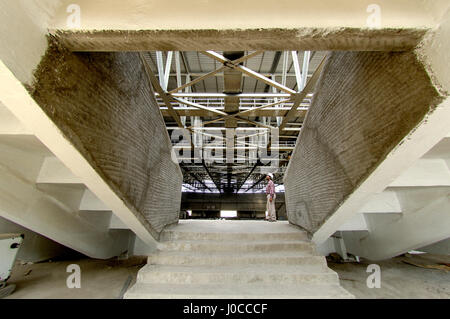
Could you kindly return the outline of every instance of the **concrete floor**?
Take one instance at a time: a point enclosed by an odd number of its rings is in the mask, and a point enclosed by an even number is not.
[[[136,257],[120,261],[116,259],[106,260],[102,260],[90,259],[85,257],[77,259],[29,264],[22,265],[18,261],[14,268],[10,279],[8,283],[17,285],[15,292],[6,298],[16,299],[53,299],[57,298],[66,299],[76,299],[80,298],[91,299],[114,299],[122,297],[127,288],[135,282],[137,271],[146,264],[146,258]],[[66,281],[70,273],[66,272],[67,266],[71,264],[79,264],[81,271],[81,288],[77,288],[71,289],[67,288]]]
[[[134,284],[137,272],[144,264],[145,260],[141,258],[134,258],[128,261],[102,260],[85,259],[41,263],[26,265],[16,264],[9,282],[17,285],[16,291],[8,297],[12,299],[45,298],[105,298],[114,299],[119,297],[130,276],[131,280],[129,286]],[[358,298],[450,298],[450,273],[443,270],[425,269],[406,264],[399,257],[376,263],[380,265],[382,273],[381,289],[369,289],[366,285],[367,274],[366,269],[370,262],[336,264],[338,263],[328,263],[329,267],[338,273],[342,287]],[[66,266],[72,263],[76,263],[80,265],[82,272],[82,281],[80,289],[67,289],[66,284],[67,275]]]
[[[338,273],[340,280],[341,286],[357,298],[385,298],[392,299],[401,298],[414,299],[423,298],[450,299],[450,272],[443,270],[422,268],[403,263],[403,257],[396,257],[394,258],[376,262],[362,261],[359,263],[343,263],[343,264],[328,262],[329,267]],[[381,287],[369,289],[366,284],[367,277],[371,274],[366,272],[368,264],[379,264],[381,271]]]
[[[123,292],[124,287],[131,276],[130,286],[134,284],[137,272],[145,263],[145,259],[139,258],[133,258],[127,261],[107,260],[96,260],[86,258],[82,259],[40,263],[28,265],[16,264],[9,282],[17,285],[16,291],[8,297],[12,299],[45,298],[107,298],[112,299],[119,298]],[[329,267],[339,274],[342,287],[358,298],[450,298],[450,273],[443,270],[425,269],[402,263],[400,257],[378,262],[382,270],[381,289],[369,289],[366,285],[367,274],[366,269],[369,262],[339,264],[335,263],[328,263]],[[76,263],[80,265],[82,273],[81,289],[67,289],[66,284],[67,275],[66,268],[70,263]]]

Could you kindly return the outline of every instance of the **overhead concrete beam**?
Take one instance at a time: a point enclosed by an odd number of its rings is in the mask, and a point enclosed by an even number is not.
[[[377,0],[381,21],[380,29],[371,28],[367,22],[374,13],[369,7],[372,2],[346,0],[337,2],[332,0],[314,2],[305,0],[297,1],[288,1],[254,0],[248,1],[230,0],[225,6],[222,2],[195,0],[187,2],[182,0],[143,3],[138,0],[124,1],[97,1],[81,0],[77,2],[81,10],[81,23],[79,27],[71,27],[67,22],[69,14],[65,11],[71,0],[65,0],[61,6],[50,27],[51,32],[59,38],[65,46],[74,51],[94,51],[207,50],[213,48],[217,50],[250,50],[254,49],[275,50],[375,50],[405,50],[413,48],[418,44],[425,31],[436,27],[438,14],[449,4],[441,0],[435,5],[432,0],[425,1],[417,0]]]

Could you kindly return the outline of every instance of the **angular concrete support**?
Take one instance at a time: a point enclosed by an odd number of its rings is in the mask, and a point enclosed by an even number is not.
[[[386,160],[386,156],[424,119],[428,112],[432,113],[443,99],[434,87],[425,69],[413,52],[393,53],[353,52],[336,52],[330,54],[318,84],[312,104],[299,137],[295,151],[285,175],[286,200],[289,218],[292,223],[302,226],[313,232],[317,231],[336,210],[343,209],[342,205],[382,162]],[[351,215],[356,214],[360,207],[356,207],[344,218],[319,237],[321,242],[338,229]],[[365,191],[364,196],[368,195],[371,191]],[[303,212],[297,210],[304,206]],[[305,217],[310,222],[304,222]]]
[[[137,53],[109,53],[77,54],[71,53],[52,42],[36,73],[36,81],[31,91],[34,98],[47,115],[52,119],[65,136],[87,160],[101,178],[125,204],[156,239],[165,225],[177,222],[181,195],[182,175],[177,163],[172,161],[170,141],[161,115],[140,59]],[[116,211],[106,198],[96,194],[106,204]],[[95,194],[97,189],[86,184]],[[73,166],[67,165],[74,172]]]
[[[450,63],[450,11],[446,10],[439,27],[429,34],[414,53],[416,64],[420,68],[413,72],[396,74],[395,66],[391,69],[382,69],[386,72],[394,71],[392,75],[396,79],[386,79],[385,84],[402,78],[402,75],[406,77],[401,83],[405,84],[412,80],[411,87],[424,89],[420,98],[406,104],[408,97],[415,96],[407,92],[406,88],[395,92],[396,98],[387,102],[390,106],[396,105],[395,115],[400,128],[406,130],[410,121],[416,119],[417,123],[410,128],[411,132],[396,144],[394,143],[387,149],[388,153],[378,166],[373,164],[374,171],[367,172],[366,176],[347,198],[342,198],[341,202],[335,211],[313,236],[313,240],[317,243],[325,241],[338,227],[357,212],[370,194],[381,192],[407,169],[412,166],[434,146],[448,135],[450,116],[450,77],[447,71]],[[392,126],[384,130],[378,142],[384,141],[383,134],[392,137],[391,130]],[[362,132],[366,137],[376,136],[376,131],[370,129]],[[375,104],[383,95],[369,97],[369,104]],[[426,91],[433,91],[432,87],[436,87],[434,97],[430,96],[426,97]],[[377,123],[373,128],[381,126],[386,122]],[[406,100],[400,101],[405,94]],[[359,149],[355,143],[354,150]],[[370,151],[367,155],[374,155]],[[364,72],[368,74],[369,68]],[[416,108],[422,103],[422,107]],[[370,164],[366,168],[370,170]],[[382,110],[386,109],[381,105]]]
[[[145,79],[137,70],[143,70],[138,58],[135,65],[119,64],[126,61],[126,57],[122,60],[116,60],[118,69],[123,71],[129,69],[137,72],[131,73],[141,78],[131,80],[141,84],[134,92],[145,97],[133,107],[131,102],[119,99],[122,107],[126,107],[129,113],[121,119],[119,110],[111,108],[115,99],[107,101],[100,96],[101,92],[96,85],[104,83],[103,89],[118,94],[128,91],[119,85],[123,83],[123,78],[114,78],[119,82],[106,84],[102,77],[96,84],[87,84],[86,77],[92,70],[85,63],[79,74],[73,71],[77,68],[64,68],[67,56],[61,54],[59,68],[52,64],[52,68],[56,73],[65,70],[67,80],[75,80],[70,84],[61,82],[58,93],[53,95],[44,103],[42,99],[46,89],[34,91],[40,93],[42,106],[55,107],[56,112],[50,112],[49,117],[61,115],[59,122],[53,118],[61,127],[61,131],[31,98],[22,85],[4,64],[0,62],[0,101],[32,132],[77,176],[131,229],[149,246],[153,247],[159,232],[165,224],[175,222],[178,218],[179,203],[181,196],[181,184],[182,176],[176,163],[170,161],[170,145],[163,121],[154,101],[147,98],[153,96]],[[65,90],[68,84],[78,86],[78,82],[88,86],[88,96],[83,96],[83,90],[74,90],[75,96],[68,96]],[[130,177],[115,175],[114,183],[110,174],[117,168],[119,172],[133,174],[133,180],[146,182],[134,186],[128,183]],[[134,131],[125,125],[123,119],[129,119],[129,123],[137,124]],[[65,100],[76,111],[70,115],[64,105]],[[65,126],[67,119],[76,117],[77,110],[79,117],[77,121]],[[68,61],[83,64],[79,58],[71,55]],[[108,153],[119,155],[114,163],[108,157]],[[101,147],[95,151],[92,139],[101,143]],[[86,117],[86,111],[99,112],[91,117]],[[78,104],[84,97],[85,109]],[[140,154],[140,164],[133,163],[133,159],[138,159]],[[139,120],[150,121],[139,125]],[[154,189],[148,188],[144,185],[154,185]],[[88,122],[96,119],[101,121],[96,123]],[[146,136],[144,140],[137,138],[142,135]],[[115,133],[114,128],[123,129]],[[46,88],[52,88],[51,81]],[[88,129],[90,123],[94,131]],[[97,134],[103,134],[103,140]],[[110,69],[110,64],[103,69]],[[127,168],[126,164],[135,166]],[[69,127],[74,123],[76,128]],[[104,115],[102,120],[98,114]],[[113,163],[116,167],[107,164]],[[110,62],[114,60],[112,56]]]

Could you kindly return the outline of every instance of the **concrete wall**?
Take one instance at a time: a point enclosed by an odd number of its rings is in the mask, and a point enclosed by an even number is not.
[[[401,141],[411,131],[423,120],[425,116],[443,100],[432,84],[428,74],[414,52],[332,52],[329,56],[315,91],[315,95],[284,178],[288,216],[290,221],[307,229],[312,232],[316,231],[325,221],[372,172]]]
[[[182,174],[178,165],[170,160],[171,150],[170,141],[161,115],[140,59],[137,53],[71,53],[52,41],[35,74],[36,81],[29,90],[34,99],[65,136],[80,152],[102,178],[126,204],[156,238],[164,226],[177,221],[180,207]]]

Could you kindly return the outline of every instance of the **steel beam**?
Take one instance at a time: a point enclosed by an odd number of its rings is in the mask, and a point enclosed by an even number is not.
[[[187,105],[203,110],[217,114],[223,116],[228,116],[228,114],[224,112],[217,110],[213,108],[209,108],[200,104],[186,100],[172,96],[171,97],[172,99],[180,103]]]
[[[171,70],[172,59],[173,55],[173,51],[169,51],[167,55],[166,65],[164,75],[164,86],[162,86],[163,90],[166,91],[167,91],[168,84],[170,72]]]
[[[177,88],[173,90],[169,91],[169,93],[174,93],[179,91],[186,87],[191,86],[209,77],[221,72],[222,71],[228,67],[226,66],[225,65],[221,67],[208,73],[202,75],[198,78],[191,81],[185,84],[180,86]],[[244,61],[262,53],[264,51],[256,51],[252,53],[232,61],[232,63],[237,64],[238,64]],[[194,74],[190,74],[191,76]]]
[[[260,161],[258,159],[257,161],[250,171],[243,180],[240,184],[238,188],[237,186],[237,191],[235,192],[239,192],[240,190],[247,180],[251,175],[256,168],[256,167],[261,165]]]
[[[156,51],[156,56],[158,73],[159,81],[161,87],[164,87],[164,72],[163,59],[163,55],[162,51]]]
[[[216,182],[212,176],[208,168],[205,163],[204,158],[202,161],[202,164],[207,173],[216,187],[220,194],[221,191],[221,188]]]
[[[188,170],[190,169],[185,168],[184,165],[183,166],[180,162],[180,168],[192,177],[207,189],[212,192],[212,190],[200,179],[193,173]]]
[[[309,68],[310,57],[311,55],[311,51],[305,51],[304,53],[303,60],[302,71],[301,88],[299,85],[299,91],[302,91],[306,84],[307,80],[307,76]]]
[[[292,56],[294,69],[296,78],[297,86],[299,88],[299,92],[301,90],[302,86],[302,73],[301,73],[299,64],[297,51],[292,51]]]
[[[280,90],[293,95],[295,91],[258,73],[244,66],[232,63],[234,62],[230,60],[219,54],[214,51],[202,51],[202,53],[224,64],[224,66],[235,68],[243,73],[248,75],[269,85],[275,87]]]
[[[209,93],[196,93],[188,92],[172,93],[168,92],[174,97],[195,98],[224,98],[228,96],[233,96],[241,98],[269,99],[278,98],[291,98],[293,94],[279,93],[249,93],[231,94],[211,92]],[[159,96],[158,93],[154,95]]]
[[[174,118],[179,127],[183,128],[184,126],[179,116],[174,109],[170,102],[169,96],[165,93],[153,72],[147,62],[145,58],[143,53],[139,54],[148,78],[150,83],[152,84],[154,88],[158,93],[160,95],[169,111],[170,115]]]
[[[284,130],[286,125],[292,118],[296,112],[297,108],[307,95],[307,93],[312,92],[314,89],[315,85],[319,78],[325,63],[326,57],[324,57],[324,58],[316,70],[312,77],[301,92],[295,96],[294,102],[290,110],[288,111],[279,127],[280,131]]]

